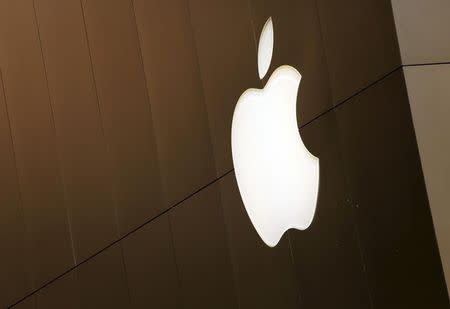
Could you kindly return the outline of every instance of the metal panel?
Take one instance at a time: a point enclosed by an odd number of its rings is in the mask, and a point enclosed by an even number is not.
[[[401,62],[390,0],[368,0],[364,1],[354,0],[337,1],[333,0],[317,0],[329,73],[334,103],[339,102],[349,97],[379,79],[399,66]]]
[[[18,309],[35,309],[36,307],[35,296],[32,296],[26,299],[11,308]]]
[[[63,1],[57,0],[40,0],[35,2],[37,18],[48,81],[51,102],[55,120],[56,134],[64,183],[66,204],[68,207],[77,263],[80,262],[104,247],[117,237],[116,221],[112,196],[111,165],[108,156],[96,94],[80,2],[76,0]]]
[[[334,112],[330,112],[300,130],[303,141],[310,152],[320,160],[320,180],[319,193],[315,217],[310,227],[306,231],[291,230],[289,234],[291,238],[293,252],[300,286],[301,308],[372,308],[367,278],[360,250],[353,206],[348,200],[352,195],[348,184],[341,154],[336,116]]]
[[[25,233],[25,227],[22,206],[20,200],[20,196],[15,161],[8,116],[4,96],[2,79],[0,73],[0,179],[0,243],[2,248],[2,252],[0,256],[0,273],[3,278],[8,278],[8,280],[0,280],[0,306],[5,307],[10,304],[19,299],[31,289],[30,273],[28,267],[28,258],[26,254]]]
[[[163,208],[161,188],[154,133],[152,126],[152,119],[139,48],[139,43],[131,0],[82,0],[83,4],[87,33],[93,64],[93,68],[105,133],[114,169],[113,179],[120,234],[124,234],[160,212]]]
[[[397,71],[387,78],[338,108],[337,115],[345,168],[348,174],[355,207],[362,251],[366,266],[371,293],[375,308],[422,308],[433,304],[433,308],[448,308],[448,297],[433,228],[420,162],[402,71]]]
[[[33,286],[37,287],[59,275],[74,264],[71,238],[66,207],[64,201],[64,191],[59,168],[59,157],[56,146],[55,133],[38,31],[36,25],[35,14],[32,0],[9,0],[0,2],[1,56],[1,63],[7,106],[9,112],[13,142],[15,152],[26,228],[27,252],[29,266],[32,272]]]
[[[134,0],[136,19],[142,47],[142,53],[154,122],[162,180],[167,204],[172,205],[180,201],[212,180],[215,175],[208,121],[202,90],[201,80],[193,37],[190,24],[187,0],[172,0],[168,1],[150,0]]]
[[[288,238],[286,234],[275,248],[268,247],[260,238],[253,227],[243,205],[237,186],[234,173],[230,173],[220,180],[220,190],[230,247],[239,304],[239,308],[297,308],[299,291],[298,283],[295,276],[295,271]]]
[[[180,294],[178,280],[178,275],[175,261],[168,216],[164,215],[129,236],[122,241],[127,276],[132,304],[136,308],[174,308],[178,308],[181,303],[179,296]]]
[[[77,277],[75,271],[72,271],[67,274],[60,278],[59,278],[38,292],[35,297],[36,299],[36,305],[35,309],[58,309],[62,308],[67,309],[81,309],[79,298],[79,293]]]
[[[209,125],[217,172],[219,176],[232,169],[231,150],[231,122],[235,106],[242,93],[249,88],[261,88],[261,83],[258,78],[256,50],[252,24],[250,16],[249,4],[247,0],[213,0],[207,1],[189,0],[194,37],[196,45],[209,121]]]
[[[183,203],[172,211],[169,216],[172,228],[176,262],[177,262],[180,280],[181,296],[184,308],[220,308],[227,309],[238,308],[233,280],[233,276],[225,230],[224,221],[220,203],[219,187],[217,183],[210,186]]]
[[[97,255],[93,258],[79,266],[76,271],[78,279],[80,300],[81,308],[86,309],[93,308],[130,308],[130,301],[123,260],[122,251],[120,244],[116,244]]]

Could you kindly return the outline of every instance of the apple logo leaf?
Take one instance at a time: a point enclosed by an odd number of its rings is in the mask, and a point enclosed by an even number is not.
[[[260,79],[263,79],[269,69],[272,57],[274,41],[274,35],[272,19],[270,16],[264,25],[261,33],[258,48],[258,70]]]

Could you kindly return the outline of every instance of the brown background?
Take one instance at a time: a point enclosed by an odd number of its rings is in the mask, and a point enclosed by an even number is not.
[[[416,10],[406,10],[411,2],[380,0],[207,0],[0,0],[0,244],[0,306],[20,308],[426,308],[448,308],[449,302],[426,190],[415,130],[408,95],[413,83],[404,78],[405,65],[448,61],[443,31],[435,34],[439,53],[427,48],[426,59],[417,59],[417,55],[425,55],[419,42],[411,42],[403,27],[412,27]],[[308,231],[288,231],[274,249],[265,246],[252,227],[239,196],[231,161],[230,138],[231,117],[237,100],[244,89],[263,86],[268,79],[258,80],[256,48],[261,28],[270,15],[274,21],[275,41],[273,60],[267,77],[282,63],[296,67],[303,75],[298,98],[298,118],[301,136],[310,151],[321,159],[320,192],[315,220]]]

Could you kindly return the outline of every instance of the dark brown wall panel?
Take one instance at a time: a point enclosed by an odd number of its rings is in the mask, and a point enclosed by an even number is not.
[[[30,284],[25,247],[25,229],[23,213],[20,197],[15,161],[8,116],[4,98],[3,83],[0,73],[0,178],[0,240],[1,248],[0,263],[0,272],[2,279],[0,282],[0,306],[5,307],[25,294],[30,288]]]
[[[433,308],[449,308],[448,297],[439,256],[418,153],[405,85],[401,71],[398,71],[337,109],[337,115],[345,168],[348,175],[355,205],[362,252],[365,261],[371,293],[375,308],[423,308],[433,304]]]
[[[121,309],[126,308],[130,308],[131,305],[129,297],[123,260],[120,244],[117,244],[101,252],[101,253],[79,266],[76,271],[78,280],[81,309],[113,308]]]
[[[67,274],[53,282],[38,292],[35,297],[36,299],[36,305],[35,309],[81,309],[79,299],[79,292],[77,279],[75,271],[72,271]]]
[[[336,116],[334,112],[329,112],[300,130],[301,135],[305,145],[311,153],[319,158],[320,168],[320,180],[318,201],[314,219],[310,227],[304,231],[293,230],[289,232],[300,286],[301,308],[346,308],[350,309],[371,308],[370,293],[359,246],[353,206],[347,200],[351,196],[341,155],[338,133]]]
[[[120,234],[124,233],[160,212],[162,208],[161,191],[155,141],[152,126],[152,118],[146,89],[145,80],[139,49],[139,43],[131,0],[82,0],[84,10],[88,39],[92,56],[93,68],[104,127],[105,134],[114,166],[115,197],[117,206]]]
[[[274,46],[272,63],[264,80],[264,84],[276,68],[282,65],[290,65],[294,67],[301,73],[302,77],[297,100],[297,117],[300,125],[305,124],[332,106],[328,69],[321,34],[321,29],[315,0],[250,0],[252,5],[252,11],[255,33],[255,37],[258,42],[263,27],[268,18],[272,17],[274,32]]]
[[[164,215],[132,234],[122,241],[122,243],[131,299],[134,308],[174,308],[179,308],[181,302],[179,298],[180,292],[178,289],[178,277],[170,231],[168,216]]]
[[[21,195],[26,226],[26,235],[29,246],[28,256],[33,275],[34,288],[60,274],[74,264],[71,240],[66,208],[64,202],[63,187],[58,166],[59,162],[55,139],[55,133],[38,33],[36,25],[33,3],[31,0],[12,0],[0,2],[0,20],[2,53],[0,59],[3,73],[6,98],[11,124],[11,129],[17,164]]]
[[[188,5],[187,0],[171,0],[167,1],[151,0],[134,0],[138,30],[140,38],[150,100],[152,106],[153,116],[163,183],[167,203],[171,205],[181,200],[214,179],[214,164],[206,110],[203,97],[199,68],[189,17]]]
[[[13,307],[15,309],[34,309],[36,308],[36,304],[35,297],[34,295],[30,297],[29,297],[23,301]]]
[[[295,276],[295,272],[288,239],[286,234],[275,248],[271,248],[264,244],[254,229],[246,212],[239,193],[234,173],[230,173],[220,180],[220,187],[221,197],[229,241],[239,304],[239,308],[243,309],[260,308],[298,308],[299,287]]]
[[[202,1],[198,0],[189,0],[191,19],[200,67],[205,98],[208,114],[210,131],[216,167],[218,176],[232,169],[231,148],[231,125],[234,108],[241,94],[248,88],[261,88],[261,83],[258,78],[256,47],[253,32],[248,1],[234,0],[229,1],[221,0]]]
[[[110,171],[110,162],[102,130],[102,124],[97,101],[83,19],[81,4],[76,0],[63,1],[57,0],[36,0],[35,5],[49,87],[50,97],[54,115],[58,147],[61,155],[62,174],[66,195],[66,203],[68,207],[77,262],[81,261],[105,246],[116,238],[116,221],[112,198],[112,185]]]
[[[220,203],[220,194],[218,184],[213,184],[179,206],[172,211],[169,216],[172,228],[176,262],[178,267],[183,308],[222,308],[227,309],[238,308],[233,280],[233,276],[225,231],[224,220]]]
[[[401,62],[390,0],[368,0],[364,1],[354,0],[337,1],[333,0],[317,0],[324,44],[329,70],[334,103],[339,102],[347,98],[399,66]]]

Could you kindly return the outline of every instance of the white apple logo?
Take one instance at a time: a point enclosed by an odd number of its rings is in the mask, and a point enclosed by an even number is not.
[[[316,207],[319,185],[319,159],[313,156],[306,148],[301,139],[297,123],[296,110],[297,93],[301,78],[300,72],[290,66],[284,65],[277,68],[270,77],[264,89],[248,89],[240,97],[235,108],[232,123],[231,141],[232,145],[232,154],[236,177],[240,193],[247,212],[257,232],[263,241],[270,247],[276,246],[284,233],[291,228],[306,230],[312,222]],[[270,17],[262,30],[258,48],[258,63],[259,75],[261,79],[265,76],[270,65],[273,47],[273,25]]]

